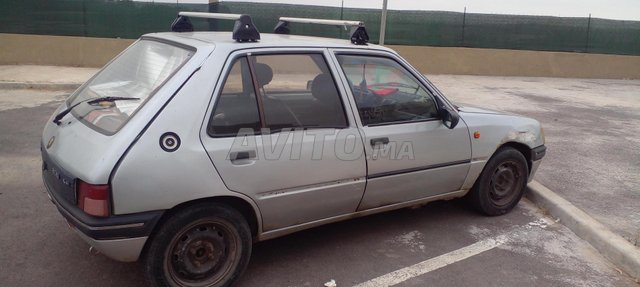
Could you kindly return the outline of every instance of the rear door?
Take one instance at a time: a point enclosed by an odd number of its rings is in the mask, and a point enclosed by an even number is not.
[[[362,141],[353,115],[345,111],[344,86],[335,84],[334,75],[338,72],[326,62],[327,51],[323,49],[262,49],[232,54],[222,74],[223,79],[214,93],[216,99],[201,135],[202,142],[225,184],[230,190],[242,193],[254,199],[262,212],[264,232],[352,212],[356,210],[364,191],[366,170]]]
[[[440,119],[439,110],[445,102],[436,98],[436,94],[396,56],[386,52],[359,54],[345,51],[337,54],[336,58],[343,72],[359,116],[368,163],[367,185],[365,195],[358,210],[363,210],[398,203],[438,196],[459,190],[464,182],[469,168],[471,153],[470,141],[467,127],[462,120],[454,129],[447,128]]]

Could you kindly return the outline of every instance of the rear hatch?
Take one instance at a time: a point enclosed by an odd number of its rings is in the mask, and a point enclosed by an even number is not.
[[[107,184],[114,167],[126,151],[142,133],[147,125],[189,77],[201,64],[213,47],[192,47],[157,38],[144,37],[128,48],[70,96],[54,113],[45,126],[42,139],[43,179],[55,198],[76,205],[75,183],[77,179],[92,184]],[[70,108],[69,112],[61,117],[58,123],[54,122],[56,116]]]

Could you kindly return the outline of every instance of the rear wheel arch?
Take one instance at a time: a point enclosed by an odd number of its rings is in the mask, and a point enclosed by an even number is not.
[[[244,199],[233,196],[218,196],[214,197],[202,198],[185,202],[175,206],[172,208],[164,212],[162,216],[158,221],[146,242],[140,257],[141,259],[145,254],[156,233],[164,223],[173,215],[187,208],[204,203],[220,204],[231,207],[242,215],[250,227],[251,234],[254,239],[257,238],[260,226],[258,220],[259,220],[257,212],[253,205]]]

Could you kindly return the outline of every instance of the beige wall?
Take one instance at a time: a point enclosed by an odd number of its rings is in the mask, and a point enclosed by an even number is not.
[[[528,51],[497,49],[486,49],[416,46],[389,46],[398,52],[421,71],[428,74],[456,74],[502,76],[528,76],[625,79],[640,79],[640,56],[627,56],[577,53]],[[0,34],[0,64],[30,64],[98,67],[102,66],[126,47],[134,41],[129,39],[114,39],[56,36],[9,34]]]
[[[0,34],[0,64],[26,64],[47,65],[93,67],[101,67],[134,41],[127,39],[116,39],[58,36],[31,35],[13,34]]]
[[[640,79],[640,56],[630,56],[576,53],[531,51],[496,49],[461,48],[443,47],[410,46],[390,46],[404,57],[423,73],[430,74],[455,74],[501,76],[567,77],[580,78]]]

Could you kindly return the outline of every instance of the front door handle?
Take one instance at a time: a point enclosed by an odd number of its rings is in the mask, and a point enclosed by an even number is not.
[[[251,159],[256,157],[256,152],[255,150],[252,150],[248,151],[243,151],[235,152],[231,152],[229,157],[231,161],[241,160],[246,159]]]
[[[370,140],[370,144],[373,146],[377,146],[375,145],[380,144],[385,145],[389,143],[389,138],[387,137],[383,137],[379,138],[373,138]]]

